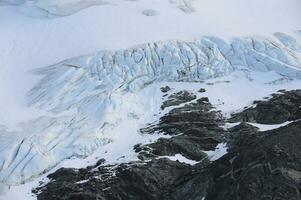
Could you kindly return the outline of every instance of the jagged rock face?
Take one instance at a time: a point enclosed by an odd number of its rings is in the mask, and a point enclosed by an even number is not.
[[[258,128],[243,122],[238,125],[233,127],[234,128],[230,128],[226,134],[227,141],[227,145],[231,147],[231,149],[250,145],[250,138],[255,137],[256,137],[256,133],[257,135],[259,130]]]
[[[190,93],[186,91],[181,91],[176,94],[170,95],[166,101],[164,101],[162,106],[161,107],[162,110],[166,108],[167,107],[179,105],[183,103],[189,102],[195,99],[196,99],[196,95]]]
[[[0,181],[8,185],[18,184],[27,181],[53,167],[65,159],[72,157],[86,157],[102,146],[111,141],[103,135],[105,128],[115,126],[124,119],[119,114],[121,110],[127,107],[128,96],[133,96],[147,86],[162,81],[177,81],[193,82],[226,75],[236,70],[258,71],[262,72],[275,71],[290,79],[301,77],[300,70],[300,45],[289,36],[278,34],[279,41],[275,40],[259,38],[236,38],[228,43],[218,38],[212,37],[205,37],[193,42],[170,41],[145,44],[129,49],[112,52],[102,51],[91,55],[70,59],[54,65],[34,71],[42,78],[28,94],[29,105],[58,115],[54,116],[43,116],[28,122],[24,122],[20,132],[12,133],[8,131],[0,141],[0,146],[6,146],[5,150],[0,152]],[[140,105],[139,98],[132,98],[133,104]],[[66,111],[76,112],[67,115]]]
[[[195,199],[202,194],[205,182],[202,183],[194,181],[193,178],[198,175],[193,170],[192,166],[167,159],[153,159],[152,161],[145,163],[140,162],[124,164],[115,167],[111,166],[102,167],[104,166],[97,167],[92,170],[85,169],[78,171],[71,169],[61,169],[49,177],[55,181],[49,183],[44,191],[38,195],[38,199],[45,199],[49,200],[54,199],[60,200],[67,199],[88,199],[86,200],[99,199],[122,200],[128,199],[139,200],[143,199],[147,200],[168,199],[178,199],[179,197],[183,197],[183,199]],[[189,185],[195,184],[193,187],[195,190],[194,194],[187,191],[181,187],[182,182],[187,182],[189,179]]]
[[[265,199],[278,199],[284,200],[288,199],[297,200],[301,198],[300,192],[301,186],[301,136],[301,122],[297,121],[284,127],[274,130],[262,132],[256,134],[251,130],[249,135],[244,137],[244,142],[240,142],[235,148],[230,149],[229,153],[211,165],[209,170],[213,172],[213,185],[208,191],[207,200],[242,200]]]
[[[274,124],[283,123],[287,121],[291,121],[296,120],[301,118],[301,90],[296,90],[292,91],[279,91],[283,93],[277,94],[273,94],[271,99],[267,101],[256,101],[255,106],[247,109],[240,113],[234,114],[229,121],[234,122],[238,121],[255,122],[263,124]]]
[[[168,86],[164,86],[166,87],[161,87],[160,90],[164,93],[166,93],[172,89]]]
[[[177,154],[181,154],[187,158],[200,161],[207,156],[204,151],[214,150],[217,145],[223,141],[224,129],[220,127],[224,124],[224,120],[220,112],[215,110],[207,98],[201,98],[193,102],[177,108],[173,109],[167,114],[161,118],[158,124],[140,130],[145,134],[154,134],[158,132],[174,136],[171,138],[162,138],[154,143],[142,146],[136,146],[135,149],[139,154],[139,159],[147,159],[159,156],[173,156]],[[186,101],[181,101],[184,99],[192,101],[191,94],[185,90],[168,96],[168,101],[172,98],[174,102],[186,103]],[[162,103],[166,106],[166,101]],[[175,106],[179,104],[171,104]]]
[[[205,156],[199,164],[191,165],[176,161],[172,161],[166,158],[162,159],[158,155],[154,155],[145,160],[113,166],[98,165],[79,170],[71,169],[61,169],[49,176],[51,182],[35,190],[39,200],[66,199],[141,199],[192,200],[196,199],[215,200],[264,200],[268,199],[291,200],[297,200],[301,199],[300,193],[301,187],[301,117],[297,117],[296,121],[282,127],[266,131],[261,131],[257,128],[244,122],[224,131],[229,148],[227,154],[216,160],[210,161]],[[176,109],[185,108],[186,112],[190,109],[206,113],[202,106],[194,107],[199,103],[191,103]],[[293,95],[298,95],[298,91],[291,91],[276,95],[281,99],[288,98]],[[266,101],[273,105],[279,103],[273,99]],[[138,152],[143,152],[143,147],[137,145]],[[160,148],[164,148],[166,144],[162,143]],[[204,106],[202,100],[198,102]],[[210,128],[210,124],[203,126]],[[165,140],[172,140],[175,136]],[[219,136],[219,130],[215,133]],[[148,147],[153,144],[143,146]],[[160,127],[160,123],[156,126]]]

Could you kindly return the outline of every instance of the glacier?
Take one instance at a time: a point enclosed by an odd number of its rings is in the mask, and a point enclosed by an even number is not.
[[[114,141],[110,137],[110,132],[120,124],[128,119],[134,120],[147,117],[145,113],[153,114],[151,105],[156,104],[156,97],[151,93],[143,97],[138,93],[151,84],[162,82],[196,82],[228,75],[236,71],[276,72],[285,80],[301,79],[301,46],[300,39],[283,33],[275,33],[274,38],[258,37],[241,37],[233,38],[230,42],[217,37],[203,37],[192,42],[180,41],[168,41],[143,44],[128,49],[113,51],[102,51],[84,56],[69,59],[53,65],[37,69],[32,72],[42,78],[28,93],[28,105],[42,110],[46,110],[48,114],[29,121],[22,122],[18,130],[10,130],[0,125],[0,186],[17,185],[28,181],[48,171],[64,160],[73,157],[83,158],[89,156],[97,149]]]

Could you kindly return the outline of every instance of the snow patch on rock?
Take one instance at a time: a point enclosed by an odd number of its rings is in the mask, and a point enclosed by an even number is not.
[[[167,158],[173,161],[176,161],[184,163],[191,165],[194,165],[200,162],[193,160],[191,160],[189,159],[180,154],[177,154],[173,156],[162,156],[158,157],[158,159],[163,158]]]

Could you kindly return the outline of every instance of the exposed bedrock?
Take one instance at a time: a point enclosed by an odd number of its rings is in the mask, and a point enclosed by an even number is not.
[[[223,141],[224,129],[219,126],[224,125],[224,119],[219,111],[215,110],[207,98],[200,98],[194,102],[183,105],[177,108],[174,108],[159,120],[159,123],[140,130],[144,134],[155,134],[159,132],[165,134],[174,136],[170,138],[160,138],[157,142],[142,146],[138,145],[135,146],[135,151],[139,153],[139,158],[143,160],[159,156],[173,156],[177,154],[181,154],[187,158],[199,161],[208,156],[203,152],[205,151],[214,150],[217,145]],[[167,100],[168,102],[171,96],[175,101],[183,99],[183,93],[188,99],[192,95],[186,91],[182,91],[175,94],[170,95]],[[162,105],[167,105],[164,101]]]
[[[264,132],[254,133],[254,128],[249,128],[249,134],[244,130],[244,138],[237,139],[233,144],[233,148],[230,148],[228,153],[220,159],[214,162],[208,167],[213,176],[213,180],[212,184],[208,190],[206,200],[252,200],[256,199],[263,200],[269,199],[290,200],[297,200],[301,199],[300,191],[301,189],[301,126],[301,121],[296,121],[284,127]],[[235,133],[242,130],[234,130]]]
[[[196,95],[188,92],[186,91],[181,91],[177,93],[169,96],[167,100],[163,102],[163,105],[161,107],[162,110],[166,108],[167,107],[179,105],[183,103],[185,103],[193,100],[196,99]]]
[[[162,143],[158,140],[154,143],[142,146],[137,144],[135,148],[139,155],[143,155],[139,161],[117,165],[104,165],[101,160],[98,164],[82,169],[61,169],[50,175],[50,182],[34,190],[38,195],[38,200],[67,199],[105,199],[112,200],[139,199],[154,200],[158,199],[175,200],[193,200],[197,199],[214,200],[270,200],[274,199],[285,200],[301,200],[301,123],[300,118],[282,127],[266,131],[260,131],[256,127],[244,122],[226,130],[222,130],[218,127],[223,124],[223,120],[211,106],[209,100],[199,99],[181,105],[173,109],[161,118],[160,122],[143,130],[144,134],[148,133],[153,134],[157,131],[162,131],[172,137],[163,139],[168,143]],[[202,144],[198,139],[204,137],[216,140],[209,149],[214,148],[218,142],[226,141],[228,145],[228,153],[216,160],[209,160],[206,155],[196,164],[188,164],[178,161],[173,161],[168,157],[163,158],[164,155],[174,155],[178,153],[192,158],[189,153],[198,155],[199,151],[208,148],[201,145],[190,149],[193,151],[185,154],[183,149],[192,147],[195,143]],[[186,123],[191,123],[193,132],[185,125],[186,129],[181,129],[179,124],[164,119],[170,115],[176,114]],[[196,140],[192,139],[179,144],[175,149],[168,149],[169,142],[178,137],[189,137],[194,136]],[[298,95],[298,90],[280,93],[278,98],[288,98],[293,95]],[[213,124],[204,119],[204,123],[196,123],[196,113],[200,116],[209,116]],[[166,149],[159,154],[153,153],[156,149]],[[269,104],[278,104],[279,102],[269,99]],[[175,129],[169,129],[160,129],[166,125]]]
[[[45,199],[50,200],[54,199],[58,200],[69,199],[85,199],[89,200],[96,199],[124,200],[128,199],[139,200],[178,199],[181,197],[184,199],[195,199],[203,194],[207,178],[205,174],[203,175],[204,181],[199,183],[200,176],[192,166],[174,161],[164,158],[161,159],[154,159],[146,163],[141,162],[124,164],[116,166],[97,167],[92,170],[84,169],[77,171],[73,169],[61,169],[54,174],[48,177],[53,179],[53,181],[47,185],[47,188],[39,189],[38,199]],[[187,184],[187,189],[182,187],[183,183]],[[189,190],[193,188],[194,188],[194,192],[189,192]]]
[[[254,122],[264,124],[278,124],[283,123],[287,121],[293,121],[301,118],[301,90],[296,90],[290,91],[281,90],[278,94],[273,94],[271,98],[267,101],[255,101],[253,106],[244,110],[243,112],[233,114],[231,119],[228,121],[232,122],[243,121],[250,122]]]

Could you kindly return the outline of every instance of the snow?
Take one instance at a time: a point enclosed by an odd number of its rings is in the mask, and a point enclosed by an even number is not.
[[[200,162],[192,160],[191,160],[187,158],[180,154],[177,154],[173,156],[162,156],[158,157],[158,159],[163,158],[167,158],[173,161],[177,161],[191,165],[194,165]]]
[[[61,166],[66,167],[78,168],[85,167],[88,165],[94,164],[101,158],[105,159],[107,164],[115,164],[138,160],[137,155],[132,148],[138,143],[145,144],[154,142],[159,137],[166,137],[161,134],[153,135],[146,135],[140,134],[139,130],[145,127],[147,123],[157,120],[158,116],[153,115],[159,113],[160,109],[162,93],[161,93],[159,84],[156,85],[151,85],[136,94],[128,94],[124,97],[125,103],[121,110],[116,113],[118,116],[112,117],[112,120],[118,120],[118,124],[112,125],[115,127],[107,127],[104,134],[111,142],[95,151],[92,155],[84,159],[73,158],[62,163]]]
[[[301,29],[300,12],[301,2],[297,0],[254,0],[247,3],[240,0],[193,0],[145,0],[129,1],[113,0],[109,1],[95,0],[84,1],[56,0],[13,1],[1,0],[0,5],[9,2],[19,4],[15,6],[0,6],[0,111],[6,115],[0,115],[0,146],[5,148],[0,148],[0,179],[2,183],[12,185],[27,181],[26,185],[12,186],[4,199],[25,199],[23,193],[29,191],[32,184],[31,180],[38,180],[39,173],[61,166],[83,167],[94,162],[99,158],[105,158],[109,164],[137,159],[132,149],[134,144],[154,141],[158,136],[147,136],[138,134],[138,129],[148,122],[155,120],[153,115],[157,113],[162,100],[158,88],[168,82],[176,89],[187,87],[194,91],[201,87],[206,88],[207,92],[198,96],[208,96],[211,102],[226,115],[250,105],[253,100],[262,98],[280,89],[291,89],[300,87],[300,65],[301,61],[300,32],[296,31]],[[51,65],[47,70],[38,70],[39,76],[29,73],[30,70]],[[224,152],[222,145],[219,151],[209,152],[213,159]],[[173,83],[177,81],[198,81],[205,79],[206,83]],[[53,65],[67,58],[82,55],[86,56],[72,59]],[[215,35],[219,37],[202,37],[205,35]]]
[[[294,121],[289,121],[279,124],[269,125],[265,124],[253,123],[249,123],[249,124],[254,126],[260,129],[258,130],[261,131],[266,131],[276,129],[287,125],[293,122]]]
[[[205,152],[208,156],[208,158],[210,161],[214,161],[217,160],[227,153],[227,144],[225,143],[220,143],[220,145],[219,143],[214,151],[204,151],[204,154]]]

